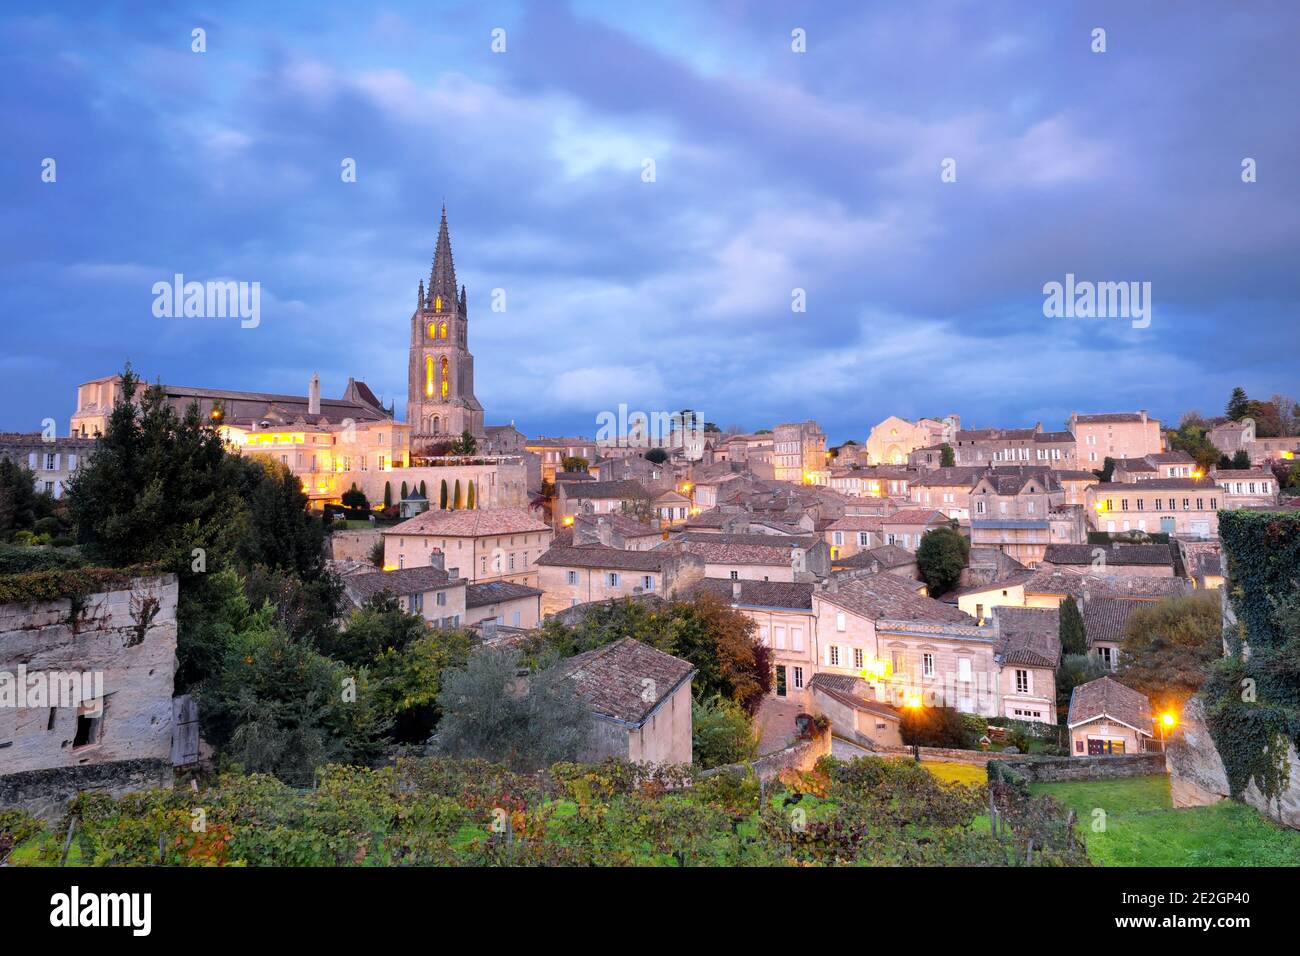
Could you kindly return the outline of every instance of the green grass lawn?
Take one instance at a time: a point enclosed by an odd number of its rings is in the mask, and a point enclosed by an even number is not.
[[[1174,809],[1171,804],[1168,778],[1162,775],[1109,781],[1043,783],[1032,785],[1033,793],[1049,794],[1076,813],[1093,862],[1111,866],[1245,866],[1300,865],[1300,832],[1279,827],[1250,806],[1227,800],[1209,807]]]

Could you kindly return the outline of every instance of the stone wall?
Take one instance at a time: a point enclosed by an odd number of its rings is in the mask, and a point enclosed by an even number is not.
[[[1072,781],[1083,780],[1107,780],[1161,774],[1165,773],[1165,755],[1160,753],[1145,753],[1126,755],[1084,757],[1047,757],[1027,758],[1023,756],[1003,762],[1005,767],[1021,774],[1032,782]]]
[[[381,541],[380,531],[377,529],[363,530],[334,531],[329,536],[330,557],[335,560],[353,560],[369,563],[370,554],[375,545]]]
[[[832,734],[827,731],[815,734],[812,738],[799,740],[782,750],[768,754],[749,763],[728,765],[704,771],[697,776],[702,778],[722,773],[744,773],[748,767],[752,769],[761,781],[772,781],[785,769],[804,771],[812,770],[818,759],[831,753]]]
[[[1193,697],[1184,708],[1178,728],[1167,744],[1167,764],[1171,782],[1171,795],[1175,807],[1201,806],[1215,803],[1230,797],[1230,789],[1223,763],[1206,726],[1203,703],[1199,697]],[[1287,827],[1300,829],[1300,759],[1293,744],[1287,751],[1291,778],[1276,802],[1270,803],[1252,781],[1242,795],[1243,801]]]
[[[75,606],[70,600],[0,606],[0,677],[12,696],[8,706],[0,706],[0,775],[132,760],[169,760],[171,744],[173,683],[176,663],[178,585],[175,575],[134,579],[128,588],[88,595]],[[65,694],[55,701],[31,694],[21,701],[14,692],[20,679],[54,684],[53,674],[82,678],[84,695],[70,707]]]
[[[80,791],[103,792],[115,798],[142,790],[169,788],[173,785],[173,772],[168,760],[142,759],[39,770],[0,775],[0,808],[18,808],[49,822],[59,822],[69,803]]]

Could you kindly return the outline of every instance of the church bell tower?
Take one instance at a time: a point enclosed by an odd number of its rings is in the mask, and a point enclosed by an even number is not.
[[[473,357],[467,348],[467,300],[464,286],[458,290],[444,204],[427,290],[422,279],[419,285],[416,310],[412,316],[408,381],[407,420],[412,430],[412,442],[447,441],[458,437],[467,430],[482,442],[484,436],[483,409],[475,397],[473,385]]]

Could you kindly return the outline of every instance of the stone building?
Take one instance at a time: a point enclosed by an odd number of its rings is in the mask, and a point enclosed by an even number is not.
[[[684,764],[692,763],[692,711],[691,684],[697,670],[689,663],[628,637],[612,643],[564,660],[557,665],[574,684],[576,693],[587,703],[593,718],[593,731],[589,750],[581,759],[594,762],[610,757],[637,763]]]
[[[474,395],[474,359],[468,348],[467,294],[463,284],[458,290],[444,205],[442,213],[428,287],[421,280],[417,296],[417,306],[411,317],[407,415],[414,443],[444,440],[467,431],[478,439],[485,440],[483,408]]]
[[[144,760],[169,765],[173,731],[173,685],[176,663],[178,585],[174,575],[123,581],[111,589],[69,600],[0,606],[0,775]]]
[[[1145,410],[1135,412],[1088,414],[1071,413],[1067,426],[1076,443],[1076,464],[1069,467],[1100,469],[1107,457],[1117,460],[1124,458],[1137,459],[1164,451],[1164,442],[1160,421],[1148,416]]]
[[[62,497],[66,485],[78,468],[94,452],[94,439],[77,437],[44,439],[41,432],[27,433],[0,433],[0,456],[9,459],[33,472],[36,491],[47,493],[57,499]]]
[[[551,544],[553,533],[549,526],[518,509],[497,508],[491,509],[452,511],[429,511],[382,531],[385,570],[426,567],[435,562],[453,577],[461,577],[472,583],[501,580],[532,586],[537,584],[537,561]]]

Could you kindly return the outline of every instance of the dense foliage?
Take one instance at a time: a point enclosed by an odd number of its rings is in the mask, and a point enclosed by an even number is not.
[[[1124,684],[1145,694],[1157,710],[1181,709],[1182,704],[1198,690],[1207,678],[1211,665],[1222,657],[1222,612],[1217,592],[1168,597],[1154,604],[1140,606],[1130,614],[1125,624],[1120,647],[1118,679]]]
[[[692,701],[693,761],[704,769],[750,760],[756,755],[758,742],[753,722],[739,705],[718,695]]]
[[[1007,825],[995,836],[985,818],[989,805],[986,789],[940,782],[913,761],[866,758],[847,763],[824,757],[812,772],[786,772],[765,787],[752,775],[725,773],[692,782],[690,768],[621,764],[557,764],[544,772],[519,774],[479,761],[399,760],[396,766],[373,770],[324,766],[312,790],[294,789],[271,777],[226,774],[195,793],[185,788],[135,793],[115,800],[103,794],[82,794],[68,811],[79,820],[74,850],[82,863],[101,865],[260,865],[264,866],[495,865],[979,865],[1087,863],[1066,816],[1055,803],[1014,791],[998,798]],[[36,863],[57,864],[67,821],[32,838],[32,820],[0,821],[0,829],[32,841]],[[1021,849],[1032,839],[1038,849],[1031,857]]]
[[[442,677],[442,689],[437,699],[443,715],[433,742],[438,752],[451,757],[484,759],[517,770],[536,770],[556,762],[575,760],[586,752],[592,741],[593,722],[584,701],[574,691],[567,677],[554,667],[530,673],[521,667],[519,651],[484,649],[472,655],[464,666],[448,670]]]
[[[1063,654],[1085,654],[1087,650],[1087,642],[1085,626],[1077,603],[1073,595],[1065,595],[1059,607],[1059,638]]]
[[[526,646],[529,661],[544,662],[593,649],[629,636],[665,652],[689,661],[698,671],[692,687],[701,698],[718,694],[740,705],[748,715],[755,713],[772,687],[771,651],[756,636],[756,625],[747,615],[735,610],[710,593],[702,593],[691,599],[668,602],[625,599],[591,607],[574,625],[566,624],[556,618],[547,619],[537,637]]]
[[[1300,512],[1277,513],[1241,511],[1220,512],[1220,538],[1228,560],[1227,593],[1237,620],[1237,630],[1228,634],[1231,654],[1214,666],[1202,692],[1205,700],[1208,726],[1224,765],[1233,794],[1240,795],[1252,781],[1270,801],[1278,798],[1289,776],[1288,746],[1300,746]]]
[[[975,740],[961,713],[954,708],[943,706],[925,706],[904,708],[900,725],[900,734],[904,743],[908,745],[948,748],[967,748],[973,745]]]
[[[969,539],[953,527],[940,527],[924,533],[916,554],[917,567],[927,585],[931,596],[937,598],[958,584],[962,570],[967,566],[970,547]]]

